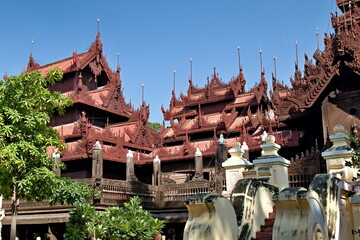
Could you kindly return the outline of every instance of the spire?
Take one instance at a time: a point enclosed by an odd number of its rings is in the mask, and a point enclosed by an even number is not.
[[[317,26],[316,31],[316,36],[317,46],[317,50],[319,50],[319,29]]]
[[[237,49],[238,59],[239,73],[240,75],[241,69],[241,63],[240,52],[240,48],[238,45]]]
[[[276,65],[277,61],[276,63],[277,59],[275,55],[273,59],[274,61],[274,76],[276,80],[277,76],[277,70]]]
[[[192,82],[192,58],[190,58],[190,79]]]
[[[120,68],[119,59],[120,53],[117,53],[117,71],[120,72]]]
[[[34,48],[34,44],[35,44],[34,40],[32,40],[31,43],[30,55],[32,56]]]
[[[299,42],[295,41],[296,55],[296,68],[298,68],[298,43]]]
[[[144,94],[144,84],[142,84],[142,105],[145,105]]]
[[[97,31],[98,33],[96,34],[100,35],[100,20],[98,17],[97,22]]]
[[[31,46],[29,60],[26,71],[30,71],[39,66],[41,66],[38,63],[37,64],[33,57],[33,53],[34,45],[35,43],[33,39],[31,42]]]
[[[175,92],[176,88],[176,71],[174,68],[173,75],[173,93],[175,96],[176,90]]]
[[[259,52],[260,56],[260,72],[263,72],[262,61],[262,54],[263,52],[261,48]]]

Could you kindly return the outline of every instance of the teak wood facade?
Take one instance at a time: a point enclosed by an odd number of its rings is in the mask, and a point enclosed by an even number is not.
[[[169,127],[162,126],[159,132],[148,128],[149,107],[144,100],[139,108],[135,109],[125,101],[121,85],[120,66],[114,72],[109,66],[102,52],[102,44],[99,33],[87,52],[79,54],[74,52],[72,57],[42,66],[38,65],[30,55],[27,71],[37,70],[44,74],[49,68],[58,67],[64,71],[63,80],[50,88],[72,98],[73,105],[64,116],[54,115],[50,123],[59,133],[68,146],[67,150],[61,153],[61,160],[68,166],[60,175],[99,185],[104,196],[99,205],[104,206],[116,204],[135,194],[143,196],[148,208],[169,222],[182,220],[186,214],[183,206],[179,201],[193,193],[219,190],[219,181],[222,185],[221,163],[222,158],[218,152],[218,137],[222,133],[229,148],[233,142],[245,142],[249,149],[249,159],[251,160],[260,155],[260,146],[264,131],[275,136],[276,142],[282,146],[279,154],[292,161],[289,170],[290,185],[295,186],[306,186],[312,180],[313,176],[323,170],[320,152],[328,143],[328,130],[341,123],[349,131],[356,130],[360,123],[360,1],[346,1],[336,0],[342,15],[332,15],[332,23],[335,33],[324,37],[325,50],[316,49],[312,60],[305,54],[304,71],[300,71],[296,63],[290,87],[280,83],[273,75],[270,95],[264,71],[260,76],[261,81],[249,90],[245,90],[246,82],[243,69],[229,82],[225,82],[217,75],[216,68],[204,87],[197,87],[190,77],[187,93],[177,97],[174,90],[168,108],[161,107],[165,121],[169,122]],[[97,140],[102,144],[103,174],[101,180],[96,180],[92,173],[93,146]],[[203,155],[204,181],[189,181],[195,173],[194,155],[198,147]],[[136,176],[139,181],[126,181],[126,154],[132,150]],[[51,209],[41,205],[24,206],[24,214],[27,209],[35,209],[42,214],[53,212],[60,214],[57,223],[63,222],[63,215],[68,208]],[[161,163],[160,185],[156,185],[156,177],[153,173],[153,161],[157,155]]]

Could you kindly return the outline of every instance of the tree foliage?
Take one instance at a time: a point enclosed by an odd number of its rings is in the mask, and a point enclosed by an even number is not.
[[[148,122],[147,125],[149,129],[149,130],[153,129],[157,132],[159,132],[161,128],[161,124],[157,122],[151,123],[153,122]]]
[[[163,221],[153,218],[149,212],[142,209],[140,197],[136,196],[131,198],[128,202],[124,203],[123,207],[110,207],[105,210],[105,212],[97,212],[94,207],[87,204],[78,204],[75,209],[70,211],[70,216],[69,221],[67,224],[67,231],[64,236],[66,240],[81,240],[92,237],[95,239],[110,240],[148,240],[153,239],[155,234],[159,233],[163,227]]]
[[[354,154],[352,158],[352,162],[354,166],[360,167],[360,138],[358,136],[350,135],[351,142],[351,146],[354,150]]]
[[[87,185],[75,183],[70,179],[61,178],[51,170],[54,165],[52,160],[48,155],[46,150],[48,146],[54,146],[62,149],[66,146],[61,140],[58,132],[48,125],[52,115],[56,112],[63,114],[66,108],[72,104],[70,98],[63,96],[58,92],[52,92],[47,89],[48,86],[53,84],[62,79],[62,72],[59,68],[55,68],[48,71],[48,74],[44,77],[37,71],[24,73],[18,76],[12,76],[0,82],[0,186],[0,194],[7,198],[13,197],[15,200],[20,198],[35,201],[40,201],[45,199],[49,199],[51,203],[59,202],[66,204],[82,201],[91,195],[91,190]],[[69,188],[73,188],[71,192]]]

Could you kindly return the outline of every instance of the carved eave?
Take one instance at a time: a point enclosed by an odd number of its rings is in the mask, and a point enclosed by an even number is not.
[[[123,90],[118,86],[112,86],[109,91],[106,95],[101,94],[100,97],[103,103],[102,106],[106,108],[111,109],[119,113],[128,117],[130,117],[131,113],[134,112],[134,111],[131,105],[125,102],[125,99],[123,95]]]
[[[92,44],[87,52],[81,54],[77,54],[76,51],[72,53],[72,57],[67,58],[56,62],[51,63],[41,66],[34,61],[32,55],[30,55],[27,71],[32,70],[39,70],[44,76],[48,70],[54,67],[59,67],[65,73],[77,71],[81,71],[88,66],[92,72],[95,76],[95,77],[99,76],[104,71],[110,83],[121,87],[121,84],[119,74],[119,69],[116,71],[112,71],[102,53],[102,43],[100,39],[100,35],[98,34],[95,40]]]
[[[188,136],[186,136],[185,140],[181,148],[180,153],[182,153],[183,156],[188,156],[186,155],[194,156],[196,151],[196,147],[191,143]]]
[[[226,129],[229,129],[231,125],[232,125],[236,118],[238,114],[238,112],[234,109],[236,108],[232,108],[231,113],[229,114],[224,113],[226,112],[222,112],[221,117],[221,119],[225,125]]]
[[[253,92],[256,100],[257,102],[257,104],[259,104],[263,101],[267,102],[268,101],[267,92],[267,83],[265,79],[265,72],[261,72],[261,79],[259,83],[260,84],[255,85],[250,91],[251,92]]]
[[[360,75],[360,64],[359,57],[360,55],[359,38],[355,38],[342,32],[340,32],[329,37],[326,33],[324,38],[325,46],[324,51],[317,50],[314,55],[317,64],[313,64],[305,54],[304,76],[302,77],[300,72],[296,70],[295,77],[292,81],[293,86],[285,96],[279,98],[279,94],[274,89],[273,98],[273,103],[275,104],[276,114],[281,119],[285,119],[295,113],[303,112],[306,109],[312,107],[326,87],[327,87],[332,79],[339,74],[339,69],[342,61],[344,62],[345,66],[349,67],[356,73]],[[346,59],[353,59],[350,61],[343,61],[343,56],[346,56]],[[354,28],[359,29],[359,27]]]
[[[147,105],[144,101],[141,106],[132,116],[130,120],[137,120],[137,122],[136,127],[134,131],[132,131],[127,128],[125,130],[126,134],[129,136],[130,140],[131,143],[148,148],[153,148],[159,141],[159,133],[158,133],[154,131],[150,131],[147,125],[149,117],[150,112],[149,109],[149,105]]]
[[[218,101],[228,100],[234,97],[230,84],[223,83],[221,78],[219,78],[214,67],[214,72],[210,81],[208,77],[208,81],[204,88],[199,88],[194,86],[191,79],[189,81],[189,87],[186,95],[181,93],[180,96],[181,101],[173,106],[179,106],[188,107],[195,106],[199,104],[205,104]]]
[[[170,103],[170,110],[171,110],[176,107],[180,107],[183,106],[183,102],[177,99],[174,91],[172,91],[172,97]]]
[[[229,84],[232,90],[234,96],[238,96],[236,95],[241,94],[245,93],[245,86],[246,82],[245,78],[243,74],[243,70],[241,69],[240,68],[240,72],[237,77],[230,82],[230,84]]]
[[[108,112],[128,118],[131,118],[132,114],[132,109],[130,105],[124,104],[125,108],[121,108],[122,105],[119,103],[114,104],[107,107],[104,106],[96,103],[94,99],[91,96],[91,92],[81,92],[83,93],[75,94],[75,93],[69,96],[72,98],[73,104],[80,103]],[[111,100],[114,101],[116,100]],[[116,107],[119,106],[121,107]]]

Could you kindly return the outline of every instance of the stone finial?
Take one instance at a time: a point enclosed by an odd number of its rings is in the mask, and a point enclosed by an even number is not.
[[[126,157],[133,157],[133,154],[131,150],[128,150],[128,154],[127,152]]]
[[[271,135],[267,135],[265,138],[265,143],[267,144],[271,143],[275,143],[275,136]]]
[[[241,147],[244,151],[248,151],[249,149],[249,148],[246,142],[244,141]]]
[[[241,148],[241,144],[238,142],[233,142],[232,144],[232,148],[228,151],[231,156],[227,161],[231,161],[229,162],[235,161],[240,163],[240,162],[245,165],[249,165],[250,164],[247,160],[243,158],[244,150]]]
[[[224,138],[223,134],[220,134],[220,137],[218,141],[219,144],[225,144],[226,142]]]
[[[264,142],[266,141],[266,137],[268,136],[267,132],[264,130],[263,134],[261,136],[261,141]]]
[[[275,143],[275,137],[272,135],[267,135],[265,139],[265,143],[259,146],[263,149],[262,150],[261,152],[262,156],[271,156],[269,155],[279,156],[278,151],[281,147],[281,146]]]
[[[160,163],[161,161],[158,155],[156,155],[153,161],[154,165],[156,163]]]
[[[341,179],[348,182],[352,181],[352,178],[357,176],[357,169],[347,166],[347,163],[351,163],[352,161],[351,159],[354,153],[349,144],[349,140],[350,140],[349,136],[345,132],[345,128],[341,125],[336,125],[333,129],[334,134],[329,136],[330,141],[333,143],[331,147],[322,152],[322,157],[326,160],[327,168],[327,173],[334,173],[338,174]]]
[[[199,148],[196,148],[195,157],[198,157],[202,156],[202,153]]]
[[[95,141],[97,142],[94,144],[93,150],[101,150],[102,148],[102,147],[99,141]]]
[[[345,133],[345,129],[343,125],[337,124],[339,125],[335,125],[333,129],[334,134],[338,134]]]

